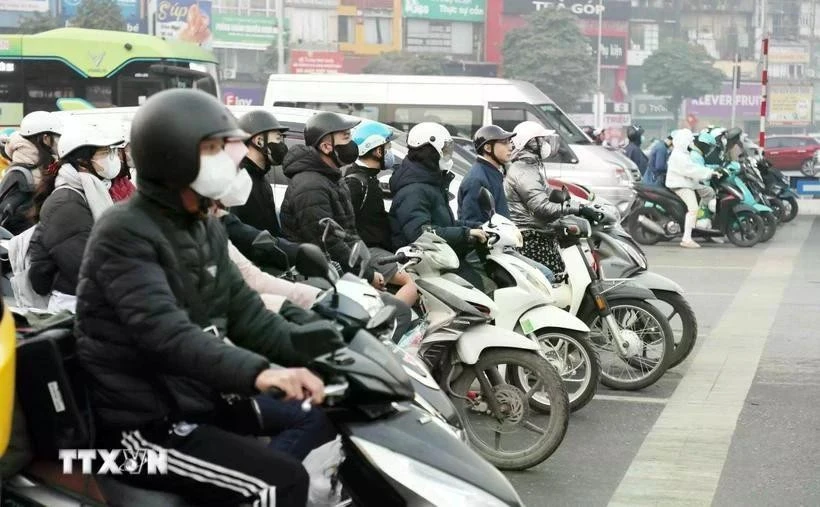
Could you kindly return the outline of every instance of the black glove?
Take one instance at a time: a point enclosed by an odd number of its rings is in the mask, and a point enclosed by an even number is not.
[[[602,213],[596,210],[592,207],[586,206],[581,206],[579,214],[581,217],[591,221],[598,222],[602,221],[604,217]]]
[[[341,333],[332,322],[325,320],[321,320],[305,324],[293,326],[291,333],[291,342],[293,347],[296,351],[304,356],[307,362],[317,357],[334,351],[345,346]]]
[[[300,325],[322,320],[321,316],[311,310],[307,310],[287,300],[283,302],[283,303],[278,313],[287,320],[293,323]]]

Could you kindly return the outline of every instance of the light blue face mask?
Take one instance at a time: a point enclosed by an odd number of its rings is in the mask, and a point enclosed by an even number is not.
[[[396,164],[396,158],[392,151],[388,149],[384,155],[383,164],[383,169],[392,169]]]

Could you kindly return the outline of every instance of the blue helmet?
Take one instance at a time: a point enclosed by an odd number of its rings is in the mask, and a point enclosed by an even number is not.
[[[354,128],[351,133],[354,142],[358,145],[359,151],[359,157],[363,156],[374,149],[391,141],[394,136],[392,131],[388,126],[378,122],[370,121],[365,121]]]

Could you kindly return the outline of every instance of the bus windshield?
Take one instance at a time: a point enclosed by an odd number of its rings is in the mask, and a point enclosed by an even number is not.
[[[0,127],[16,127],[24,115],[37,110],[55,111],[59,109],[60,99],[73,98],[90,108],[138,106],[149,96],[161,90],[172,88],[197,88],[219,97],[220,92],[217,77],[217,61],[212,53],[194,44],[167,40],[149,35],[110,31],[63,28],[32,35],[0,35],[0,102],[4,106],[0,112]]]
[[[553,104],[542,104],[535,107],[542,113],[542,118],[547,124],[547,126],[559,133],[560,137],[570,144],[576,144],[580,145],[591,144],[588,138],[572,121],[572,120]]]

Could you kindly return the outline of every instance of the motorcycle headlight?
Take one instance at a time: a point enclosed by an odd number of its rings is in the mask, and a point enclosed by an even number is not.
[[[413,459],[371,442],[354,436],[351,440],[373,464],[379,467],[381,471],[429,502],[434,505],[468,505],[472,507],[504,507],[506,504],[482,490],[466,482]]]

